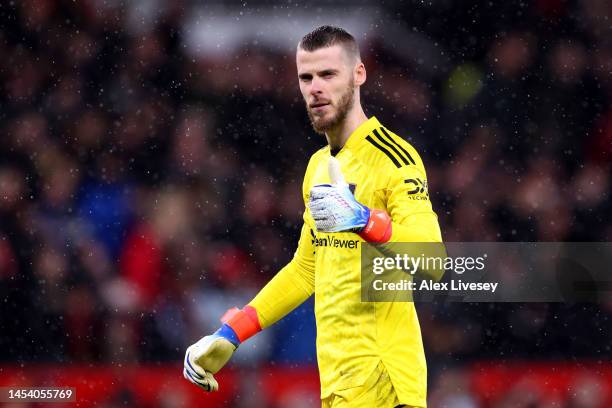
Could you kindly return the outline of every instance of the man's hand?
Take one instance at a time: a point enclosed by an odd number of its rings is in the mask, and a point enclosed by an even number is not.
[[[217,391],[219,386],[214,376],[228,361],[240,344],[262,330],[256,310],[248,304],[243,309],[233,308],[227,311],[221,319],[223,325],[213,334],[202,338],[187,349],[185,354],[183,374],[186,379],[207,391]]]
[[[202,388],[206,391],[217,391],[219,387],[214,375],[225,365],[239,345],[238,339],[230,327],[225,324],[213,334],[202,338],[188,348],[185,355],[183,375],[186,379]]]
[[[310,192],[309,208],[314,219],[317,231],[322,232],[360,231],[366,225],[370,215],[370,210],[365,206],[356,201],[351,191],[342,174],[338,160],[334,157],[330,157],[328,170],[332,184],[315,185]]]
[[[328,170],[331,184],[315,185],[310,192],[309,208],[318,232],[338,232],[347,231],[359,233],[362,238],[369,242],[387,242],[391,235],[391,220],[385,211],[370,209],[357,201],[350,190],[341,171],[339,161],[334,157],[330,157]]]

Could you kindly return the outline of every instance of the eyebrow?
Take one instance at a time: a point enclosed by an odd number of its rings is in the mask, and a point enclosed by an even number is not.
[[[337,69],[323,69],[325,70],[318,71],[316,74],[319,76],[323,76],[331,74],[335,74],[339,72]],[[312,74],[310,73],[302,73],[297,76],[301,79],[310,79],[312,78]]]
[[[336,69],[328,69],[320,71],[317,74],[320,76],[324,76],[330,74],[334,74],[338,73],[338,70]]]

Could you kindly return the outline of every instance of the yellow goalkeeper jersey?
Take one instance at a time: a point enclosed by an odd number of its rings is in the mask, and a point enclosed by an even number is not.
[[[362,385],[381,362],[387,370],[400,403],[415,406],[426,406],[426,364],[418,319],[413,302],[361,302],[361,281],[360,256],[361,238],[353,232],[318,233],[308,209],[309,193],[313,185],[329,183],[328,164],[331,149],[327,146],[316,152],[309,161],[303,184],[303,197],[305,204],[304,221],[298,246],[292,261],[279,272],[250,303],[257,311],[262,327],[267,327],[288,313],[314,293],[317,330],[317,353],[321,385],[321,397],[325,398],[335,392]],[[391,242],[442,242],[440,228],[429,198],[426,174],[421,158],[410,144],[380,124],[376,118],[372,117],[355,130],[340,151],[335,154],[341,165],[341,169],[357,200],[366,206],[386,210],[393,221]]]

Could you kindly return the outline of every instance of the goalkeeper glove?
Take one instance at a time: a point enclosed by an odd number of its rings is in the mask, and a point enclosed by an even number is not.
[[[217,391],[219,386],[214,376],[227,362],[241,343],[261,330],[256,310],[252,307],[247,305],[242,310],[235,308],[229,309],[222,318],[223,325],[213,334],[202,338],[187,349],[185,354],[183,374],[186,379],[207,391]]]
[[[389,215],[384,211],[376,209],[371,209],[358,202],[350,190],[341,171],[339,161],[334,157],[330,157],[328,170],[330,179],[332,184],[315,185],[310,192],[309,208],[318,232],[336,232],[349,231],[358,233],[366,242],[387,242],[391,236],[392,224]]]

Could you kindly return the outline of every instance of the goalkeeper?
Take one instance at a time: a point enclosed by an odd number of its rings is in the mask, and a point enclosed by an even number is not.
[[[208,391],[218,390],[218,384],[213,376],[221,369],[241,343],[286,315],[314,293],[317,331],[317,351],[323,407],[426,407],[426,364],[418,319],[413,302],[360,302],[360,242],[442,242],[439,225],[429,199],[424,165],[413,147],[381,124],[375,117],[367,118],[360,102],[360,87],[366,80],[366,71],[355,39],[341,28],[322,26],[305,36],[299,43],[296,56],[298,81],[314,131],[325,136],[328,144],[313,155],[308,164],[303,183],[303,198],[306,206],[298,247],[292,260],[242,309],[232,309],[223,317],[220,329],[189,347],[186,351],[183,374],[187,379]]]

